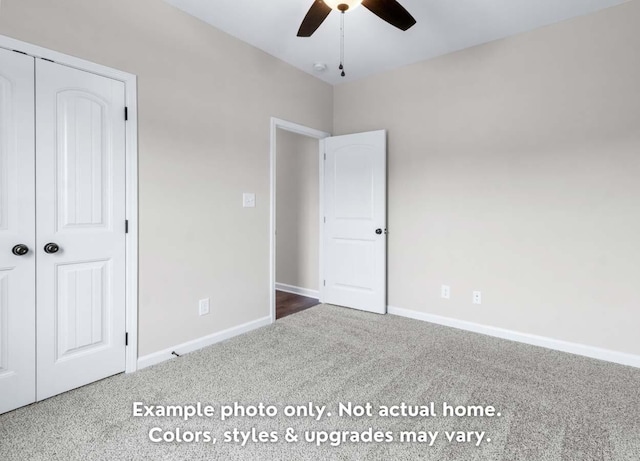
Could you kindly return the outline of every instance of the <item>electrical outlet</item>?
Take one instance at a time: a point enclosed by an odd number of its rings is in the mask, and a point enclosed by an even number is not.
[[[479,306],[482,302],[482,296],[480,291],[474,291],[473,294],[473,304],[478,304]]]
[[[210,310],[210,300],[211,299],[207,298],[199,301],[199,315],[201,316],[209,314]]]
[[[446,299],[450,299],[450,287],[447,285],[442,285],[441,288],[441,298]]]

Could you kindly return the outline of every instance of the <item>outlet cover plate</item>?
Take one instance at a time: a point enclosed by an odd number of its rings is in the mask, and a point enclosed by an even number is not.
[[[199,301],[199,315],[201,316],[209,314],[210,310],[210,300],[211,299],[207,298]]]

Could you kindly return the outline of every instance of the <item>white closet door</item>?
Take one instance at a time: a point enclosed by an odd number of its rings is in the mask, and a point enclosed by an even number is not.
[[[325,167],[325,205],[326,223],[324,227],[324,250],[325,272],[324,302],[381,314],[386,313],[386,132],[383,130],[328,138],[324,139],[326,156]]]
[[[35,212],[34,187],[34,58],[0,48],[0,413],[34,402],[36,397],[35,378]],[[29,251],[21,256],[20,246],[13,252],[15,245],[24,245]]]
[[[37,399],[42,399],[124,371],[125,364],[125,87],[121,82],[41,60],[36,60],[36,131],[37,248],[38,254],[37,277]]]

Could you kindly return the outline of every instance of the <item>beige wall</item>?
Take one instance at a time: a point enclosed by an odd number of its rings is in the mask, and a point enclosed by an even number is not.
[[[640,158],[640,2],[635,1],[605,11],[337,87],[334,92],[334,131],[338,134],[384,128],[389,130],[389,301],[393,306],[640,355]],[[472,290],[482,290],[484,303],[478,307],[471,304]],[[451,285],[451,301],[440,300],[440,284]]]
[[[319,236],[319,141],[315,139],[279,129],[277,129],[277,167],[276,194],[277,212],[276,225],[277,231],[276,282],[310,290],[318,291],[319,265],[318,256]]]
[[[329,131],[332,119],[332,87],[157,0],[111,0],[107,1],[65,0],[2,0],[0,12],[0,33],[21,40],[139,75],[139,110],[140,281],[139,354],[144,355],[269,315],[269,131],[271,115]],[[242,209],[242,192],[257,193],[257,209]],[[198,317],[198,299],[211,296],[211,315]]]

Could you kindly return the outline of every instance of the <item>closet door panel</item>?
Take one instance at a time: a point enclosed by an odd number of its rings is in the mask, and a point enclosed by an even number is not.
[[[11,51],[0,49],[0,414],[33,402],[36,398],[35,279],[35,208],[34,185],[34,58]]]
[[[124,118],[125,90],[122,82],[44,61],[37,61],[36,66],[37,192],[37,229],[39,258],[37,271],[38,319],[38,400],[125,371],[125,122]]]

